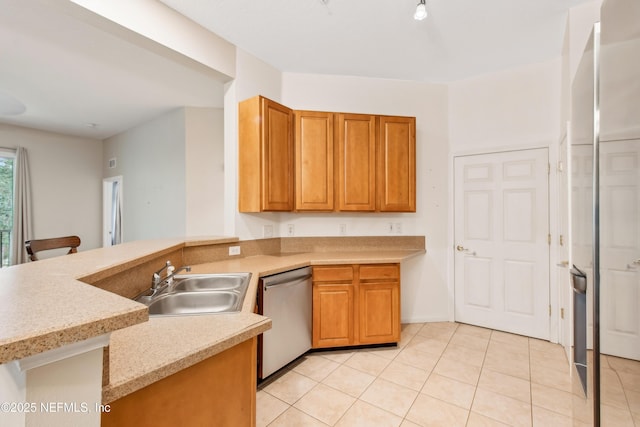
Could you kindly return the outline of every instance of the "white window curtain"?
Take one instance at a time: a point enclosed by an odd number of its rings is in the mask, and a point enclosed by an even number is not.
[[[27,152],[23,147],[16,148],[16,154],[14,166],[14,206],[13,227],[11,237],[11,249],[10,256],[11,260],[10,264],[13,265],[27,262],[28,258],[24,243],[27,240],[31,239],[33,226],[32,225],[31,191]]]

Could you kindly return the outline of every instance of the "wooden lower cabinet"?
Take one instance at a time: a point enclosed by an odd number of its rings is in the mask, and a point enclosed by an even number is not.
[[[354,303],[354,286],[351,284],[313,284],[313,347],[334,347],[347,346],[353,344],[354,330],[354,317],[353,313]]]
[[[252,338],[205,360],[110,403],[110,412],[102,414],[101,423],[102,427],[112,427],[133,426],[138,427],[151,426],[155,427],[168,426],[256,426],[256,338]]]
[[[388,343],[398,342],[400,338],[400,273],[399,264],[383,264],[379,265],[319,266],[313,268],[313,348],[321,348]]]
[[[359,307],[359,344],[373,344],[399,341],[399,285],[396,281],[395,283],[372,283],[360,284],[358,297]]]

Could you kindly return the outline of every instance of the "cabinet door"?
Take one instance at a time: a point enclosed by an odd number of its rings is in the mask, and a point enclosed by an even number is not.
[[[366,344],[398,342],[400,338],[400,314],[399,291],[399,282],[396,281],[392,282],[366,283],[359,283],[358,308],[359,306],[359,344]]]
[[[377,183],[378,197],[378,210],[390,212],[416,212],[416,191],[415,187],[416,175],[415,134],[415,117],[398,117],[380,116],[378,144],[378,179]]]
[[[332,211],[334,207],[334,144],[333,113],[304,111],[295,111],[295,168],[296,172],[295,193],[295,209],[299,211]]]
[[[400,264],[372,264],[359,266],[358,275],[358,339],[360,344],[369,344],[398,342],[400,338]]]
[[[347,346],[353,344],[354,314],[354,288],[352,284],[321,284],[313,283],[313,340],[312,345],[314,348]]]
[[[375,149],[376,145],[376,116],[352,114],[338,114],[337,118],[338,136],[337,134],[338,146],[337,162],[338,172],[338,211],[374,211],[376,207],[375,199],[376,169]]]
[[[268,99],[262,97],[262,112],[263,116],[262,141],[262,210],[269,211],[291,211],[293,207],[293,182],[294,178],[293,167],[293,144],[292,125],[293,113],[290,109]]]

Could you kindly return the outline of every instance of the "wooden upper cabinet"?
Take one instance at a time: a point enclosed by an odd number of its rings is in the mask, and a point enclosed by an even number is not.
[[[293,211],[293,186],[294,178],[293,155],[293,110],[261,96],[257,96],[239,103],[239,206],[239,212],[284,211]]]
[[[380,116],[379,121],[378,152],[378,177],[377,181],[378,203],[377,210],[387,212],[416,212],[416,170],[415,135],[416,123],[414,117],[402,117]]]
[[[338,181],[337,194],[338,203],[337,210],[342,211],[376,211],[375,193],[376,175],[376,116],[356,114],[345,114],[341,113],[336,115],[337,127],[337,144],[338,152],[336,157],[338,172],[337,177]]]
[[[405,117],[309,111],[296,111],[261,96],[257,96],[239,103],[239,161],[239,212],[287,211],[416,212],[416,122],[414,117]]]
[[[333,112],[294,111],[295,123],[295,207],[296,211],[334,211],[334,135]]]

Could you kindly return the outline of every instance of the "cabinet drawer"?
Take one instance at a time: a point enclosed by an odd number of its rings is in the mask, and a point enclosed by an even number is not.
[[[360,266],[360,280],[399,279],[400,275],[399,266],[398,264],[385,264],[380,265],[364,265]]]
[[[313,267],[313,281],[353,281],[353,266],[328,266],[326,267]]]

